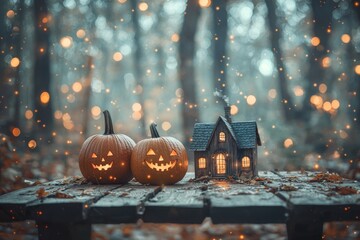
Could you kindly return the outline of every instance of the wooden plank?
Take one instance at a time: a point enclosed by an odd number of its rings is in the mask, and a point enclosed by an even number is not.
[[[210,216],[214,223],[284,223],[287,218],[286,203],[272,193],[267,191],[264,186],[259,185],[237,184],[229,184],[226,182],[219,182],[209,187],[208,194],[210,198]]]
[[[145,210],[144,214],[142,218],[145,222],[152,222],[157,223],[161,222],[176,223],[189,223],[193,224],[202,222],[206,216],[206,210],[204,207],[204,196],[199,186],[203,184],[197,184],[193,184],[183,185],[167,186],[154,198],[145,203]]]
[[[138,212],[143,210],[140,209],[142,201],[144,201],[154,192],[157,187],[151,186],[144,186],[131,184],[127,184],[120,188],[114,190],[91,206],[88,213],[88,219],[93,223],[130,223],[138,221],[139,216]]]
[[[358,184],[346,179],[342,179],[334,175],[330,175],[319,182],[313,182],[314,179],[323,179],[321,178],[314,178],[320,173],[312,172],[273,172],[281,178],[281,181],[275,180],[267,186],[272,188],[276,195],[286,201],[289,211],[289,220],[287,221],[288,239],[320,239],[322,236],[323,222],[330,221],[359,220],[360,211],[359,204],[359,194],[349,195],[341,195],[335,192],[335,188],[349,187],[353,190],[360,192]],[[340,181],[332,182],[335,179],[340,179]]]
[[[39,194],[37,193],[41,188],[47,194],[52,194],[56,192],[65,190],[72,187],[77,178],[65,178],[39,185],[25,188],[5,194],[0,196],[0,222],[22,221],[27,219],[26,212],[26,206],[32,202],[37,201]]]
[[[167,223],[201,223],[206,216],[206,207],[204,207],[205,196],[203,190],[201,190],[204,185],[204,183],[193,182],[194,176],[194,172],[189,172],[185,176],[181,181],[174,185],[168,186],[164,186],[161,191],[154,197],[145,202],[145,210],[142,219],[146,222],[161,223],[159,222]]]
[[[31,203],[27,207],[27,211],[29,218],[41,222],[49,222],[56,223],[60,222],[64,223],[69,222],[80,222],[86,220],[87,211],[92,204],[100,199],[106,195],[111,191],[115,189],[120,187],[120,185],[98,185],[89,184],[85,185],[74,185],[72,188],[66,189],[62,192],[64,197],[72,197],[70,198],[58,198],[55,196],[49,196],[41,200],[37,200]]]
[[[121,223],[136,222],[139,218],[149,220],[148,216],[152,216],[151,209],[149,206],[149,201],[154,201],[161,193],[162,187],[141,185],[141,184],[130,182],[129,184],[125,185],[121,188],[117,189],[101,199],[90,207],[88,218],[91,222],[98,223],[106,223],[110,222],[115,223]],[[183,180],[171,187],[178,186],[183,186],[188,183],[189,179],[194,177],[193,173],[188,173]],[[168,186],[163,188],[166,189],[170,187]]]
[[[313,179],[316,173],[305,173],[303,174],[295,172],[288,173],[286,172],[281,172],[280,175],[283,176],[282,183],[285,184],[293,184],[297,189],[294,191],[279,191],[279,196],[284,198],[288,203],[289,207],[297,217],[316,217],[323,221],[348,221],[353,220],[357,221],[360,220],[360,186],[358,182],[345,179],[342,179],[341,182],[331,182],[327,181],[317,182],[312,182],[309,180]],[[347,195],[341,195],[342,189],[346,190],[346,188],[352,189],[358,193]]]

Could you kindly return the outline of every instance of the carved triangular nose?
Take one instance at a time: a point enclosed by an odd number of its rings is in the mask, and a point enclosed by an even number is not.
[[[164,161],[164,157],[163,159],[162,155],[160,155],[159,160],[160,161]]]
[[[105,162],[105,159],[103,157],[101,161],[104,162]]]

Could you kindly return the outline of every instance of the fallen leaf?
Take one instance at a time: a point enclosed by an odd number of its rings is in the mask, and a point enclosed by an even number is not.
[[[289,185],[284,185],[286,184],[282,185],[278,188],[282,191],[297,191],[298,190],[295,186]]]
[[[56,198],[60,198],[65,199],[74,198],[74,196],[72,196],[72,195],[61,192],[56,192],[54,196]]]
[[[315,177],[309,180],[309,182],[340,182],[344,179],[336,173],[318,173]]]
[[[341,186],[336,186],[336,187],[332,189],[334,191],[341,195],[349,195],[358,194],[358,190],[352,187],[348,186],[340,187]]]
[[[41,199],[46,197],[49,193],[45,191],[45,188],[41,187],[43,188],[41,188],[36,191],[37,197]]]
[[[120,197],[124,197],[129,195],[129,193],[125,192],[122,193],[118,196]]]

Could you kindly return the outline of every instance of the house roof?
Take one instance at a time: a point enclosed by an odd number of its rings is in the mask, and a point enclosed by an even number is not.
[[[214,128],[218,125],[220,121],[224,122],[227,128],[232,136],[235,140],[238,148],[255,148],[258,144],[260,147],[261,142],[257,127],[256,121],[236,122],[228,122],[224,117],[220,116],[215,124],[209,123],[196,123],[194,127],[194,131],[191,144],[190,146],[190,150],[195,151],[204,151],[206,150],[215,130]]]

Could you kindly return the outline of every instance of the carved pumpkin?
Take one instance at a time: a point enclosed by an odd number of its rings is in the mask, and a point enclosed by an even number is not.
[[[156,124],[152,123],[150,127],[151,135],[152,138],[143,140],[137,143],[133,151],[131,159],[131,169],[134,176],[137,181],[143,184],[160,185],[171,185],[181,180],[186,174],[188,166],[188,157],[184,146],[180,141],[172,137],[160,137],[156,129]]]
[[[123,134],[114,134],[110,113],[106,110],[104,111],[105,123],[105,132],[102,136],[101,134],[90,136],[83,144],[79,156],[79,162],[80,170],[85,178],[90,181],[97,184],[120,183],[127,183],[132,178],[132,174],[130,168],[131,153],[136,143],[129,137]]]

